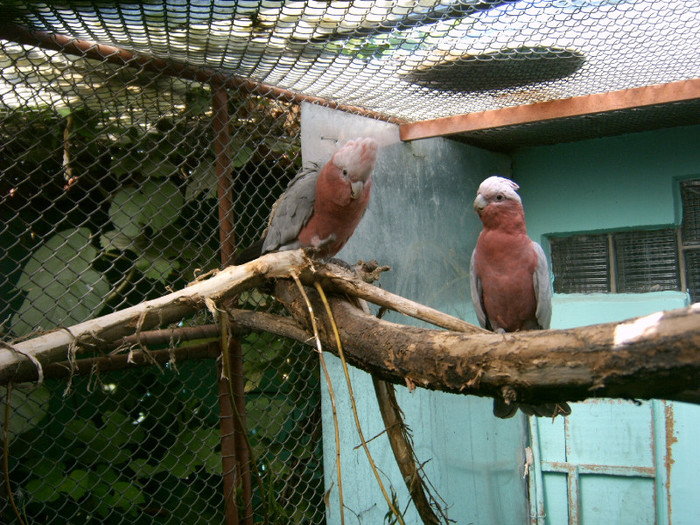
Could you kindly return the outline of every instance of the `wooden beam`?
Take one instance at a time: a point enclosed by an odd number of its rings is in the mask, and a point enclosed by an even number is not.
[[[569,98],[481,112],[421,121],[399,125],[401,141],[409,141],[424,138],[448,135],[562,118],[620,110],[674,102],[688,101],[700,98],[700,78],[604,93]]]

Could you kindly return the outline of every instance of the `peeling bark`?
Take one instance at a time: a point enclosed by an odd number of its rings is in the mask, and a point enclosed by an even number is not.
[[[230,266],[208,279],[193,284],[179,291],[88,321],[42,334],[31,339],[11,344],[5,343],[0,344],[0,384],[5,384],[17,374],[27,373],[36,366],[26,356],[30,355],[43,365],[66,359],[71,348],[80,351],[82,347],[98,346],[142,331],[176,322],[204,308],[207,299],[220,303],[241,291],[261,285],[266,279],[288,276],[290,271],[298,272],[311,263],[301,250],[272,254],[240,266]]]
[[[674,399],[695,402],[700,400],[697,387],[700,382],[700,304],[618,323],[601,324],[566,330],[551,330],[504,334],[494,334],[371,286],[349,275],[344,269],[310,260],[301,250],[267,255],[245,265],[230,267],[211,278],[164,297],[103,317],[12,345],[13,351],[0,346],[0,384],[13,379],[16,371],[35,367],[23,354],[30,354],[44,364],[65,359],[68,347],[117,339],[138,331],[171,323],[202,308],[206,298],[219,302],[245,289],[296,273],[306,283],[318,278],[327,292],[343,293],[330,298],[349,363],[389,382],[455,393],[494,397],[502,396],[524,402],[552,402],[581,400],[591,397]],[[235,323],[257,329],[263,329],[308,343],[313,338],[308,328],[308,310],[292,284],[279,279],[276,295],[292,315],[293,320],[261,313],[233,311]],[[345,298],[355,292],[366,299],[451,329],[433,330],[383,321],[363,312]],[[318,301],[314,307],[319,322],[323,343],[329,351],[336,351],[323,307]],[[314,291],[310,289],[309,296],[318,300]]]
[[[591,397],[693,399],[686,391],[696,389],[700,378],[700,303],[687,308],[658,313],[624,322],[593,325],[574,329],[537,331],[504,334],[484,333],[466,334],[407,326],[376,319],[339,297],[333,297],[331,303],[349,363],[389,382],[455,393],[494,397],[507,395],[511,399],[528,403],[574,401]],[[293,287],[280,283],[276,294],[300,325],[307,322],[308,314],[305,308],[301,308]],[[324,344],[332,352],[335,347],[323,309],[310,291]]]

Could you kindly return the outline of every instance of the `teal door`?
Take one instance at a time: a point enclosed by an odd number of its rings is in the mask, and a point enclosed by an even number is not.
[[[531,445],[528,456],[531,463],[529,481],[531,524],[593,525],[604,524],[627,525],[700,523],[699,493],[695,479],[700,468],[700,462],[694,450],[694,435],[700,421],[700,408],[689,405],[657,400],[638,402],[613,399],[594,399],[572,405],[572,415],[565,419],[530,418]],[[557,328],[618,320],[684,306],[688,303],[684,293],[666,293],[560,296],[555,298],[553,326]]]
[[[668,524],[668,471],[670,466],[667,460],[667,420],[672,417],[673,403],[655,400],[638,405],[629,401],[601,399],[575,404],[573,417],[553,421],[539,418],[531,420],[532,447],[534,464],[539,466],[533,477],[538,479],[539,483],[531,483],[532,523],[543,524]]]

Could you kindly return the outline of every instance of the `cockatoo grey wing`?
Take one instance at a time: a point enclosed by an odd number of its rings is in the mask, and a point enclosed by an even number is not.
[[[482,288],[481,281],[478,277],[475,267],[475,258],[476,248],[472,254],[470,266],[470,280],[471,296],[472,300],[480,326],[486,328],[487,326],[487,322],[486,315],[482,301]]]
[[[299,233],[313,215],[316,192],[316,183],[319,176],[319,171],[317,167],[303,169],[289,184],[287,189],[275,203],[272,208],[268,226],[264,234],[262,253],[267,253],[272,251],[296,248]]]
[[[537,265],[533,277],[534,290],[537,301],[536,316],[539,324],[542,329],[550,329],[552,313],[552,291],[550,275],[546,256],[541,246],[532,240],[533,247],[537,255]]]

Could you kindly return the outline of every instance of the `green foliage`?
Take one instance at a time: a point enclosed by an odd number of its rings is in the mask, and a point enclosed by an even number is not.
[[[0,307],[0,331],[17,336],[68,325],[161,295],[169,288],[182,287],[198,274],[220,266],[217,189],[213,132],[211,128],[211,93],[208,86],[175,80],[173,84],[185,104],[147,124],[141,119],[152,110],[119,113],[120,106],[102,105],[97,111],[94,104],[58,106],[54,108],[20,108],[0,111],[3,174],[0,193],[13,196],[0,212],[7,228],[0,232],[0,244],[11,248],[0,256],[0,269],[7,279],[0,281],[0,295],[9,300]],[[251,213],[256,206],[269,207],[275,195],[262,195],[258,190],[260,184],[271,185],[292,177],[299,164],[298,124],[295,107],[257,97],[232,97],[229,112],[239,128],[231,128],[232,191],[239,239],[244,243],[264,227],[264,213]],[[122,73],[90,71],[83,79],[108,83],[126,105],[131,92],[124,90]],[[246,175],[238,182],[237,171],[256,174],[254,179]],[[137,103],[144,103],[134,91]]]
[[[247,399],[247,415],[250,433],[249,437],[264,486],[264,495],[271,523],[314,523],[318,518],[319,509],[323,509],[323,481],[319,376],[316,354],[297,343],[293,344],[269,333],[251,333],[243,340]],[[255,487],[256,501],[262,502],[262,496]]]
[[[13,195],[0,210],[6,229],[0,231],[0,246],[10,247],[0,254],[0,296],[9,300],[0,307],[0,331],[15,336],[76,323],[181,288],[197,274],[220,266],[216,175],[210,117],[210,91],[192,84],[182,110],[145,124],[138,114],[83,106],[45,109],[24,108],[0,113],[4,176],[0,181],[2,195]],[[221,459],[216,366],[208,363],[177,363],[178,376],[169,368],[132,370],[95,377],[74,377],[67,397],[65,381],[49,381],[32,392],[14,389],[10,427],[11,480],[21,511],[30,523],[222,523]],[[304,349],[292,355],[288,343],[272,336],[251,334],[244,343],[251,443],[271,498],[278,494],[278,522],[312,522],[322,506],[318,383],[315,354]],[[296,109],[257,97],[232,98],[230,112],[239,127],[231,130],[232,188],[235,216],[246,240],[263,229],[266,211],[277,196],[259,188],[282,188],[300,165]],[[270,307],[272,298],[252,290],[241,299],[249,307]],[[66,150],[71,165],[70,179],[63,163]]]
[[[86,320],[101,308],[109,291],[109,284],[103,275],[93,269],[91,265],[97,255],[97,250],[91,245],[90,232],[86,227],[75,230],[63,230],[48,239],[46,243],[36,250],[24,268],[17,284],[18,288],[26,293],[24,301],[11,321],[11,331],[18,336],[27,334],[33,330],[77,323]]]
[[[10,444],[20,434],[37,426],[47,413],[50,394],[48,390],[42,385],[40,386],[27,388],[15,387],[12,391],[10,402],[10,418],[8,432],[8,437]],[[7,400],[7,388],[3,386],[0,389],[0,399]],[[5,427],[4,417],[0,421],[0,437],[5,435]]]
[[[149,278],[164,281],[180,266],[177,258],[180,253],[175,244],[179,239],[179,231],[175,228],[170,228],[179,217],[185,201],[177,186],[168,181],[160,182],[148,180],[138,188],[127,187],[120,190],[114,195],[109,210],[111,222],[115,229],[105,232],[100,240],[102,247],[108,250],[129,250],[136,255],[135,266]]]
[[[24,495],[23,507],[33,523],[46,522],[42,515],[50,507],[56,515],[50,519],[73,523],[78,515],[114,520],[120,515],[130,524],[143,519],[147,510],[152,506],[173,519],[164,522],[199,523],[197,516],[207,516],[211,522],[221,522],[220,507],[221,459],[218,451],[220,435],[216,406],[216,367],[209,361],[180,364],[183,376],[175,376],[169,372],[163,374],[141,369],[124,374],[110,374],[103,379],[115,380],[94,391],[89,390],[90,378],[74,377],[74,386],[68,398],[62,397],[65,385],[59,381],[48,380],[44,388],[31,392],[32,403],[40,403],[44,409],[40,414],[32,414],[31,424],[16,428],[11,463],[15,467],[11,474],[19,493]],[[27,413],[13,413],[11,426]],[[207,497],[202,498],[201,487],[208,487]],[[189,501],[190,509],[182,509],[183,501]],[[17,397],[17,402],[25,402],[25,398]]]

